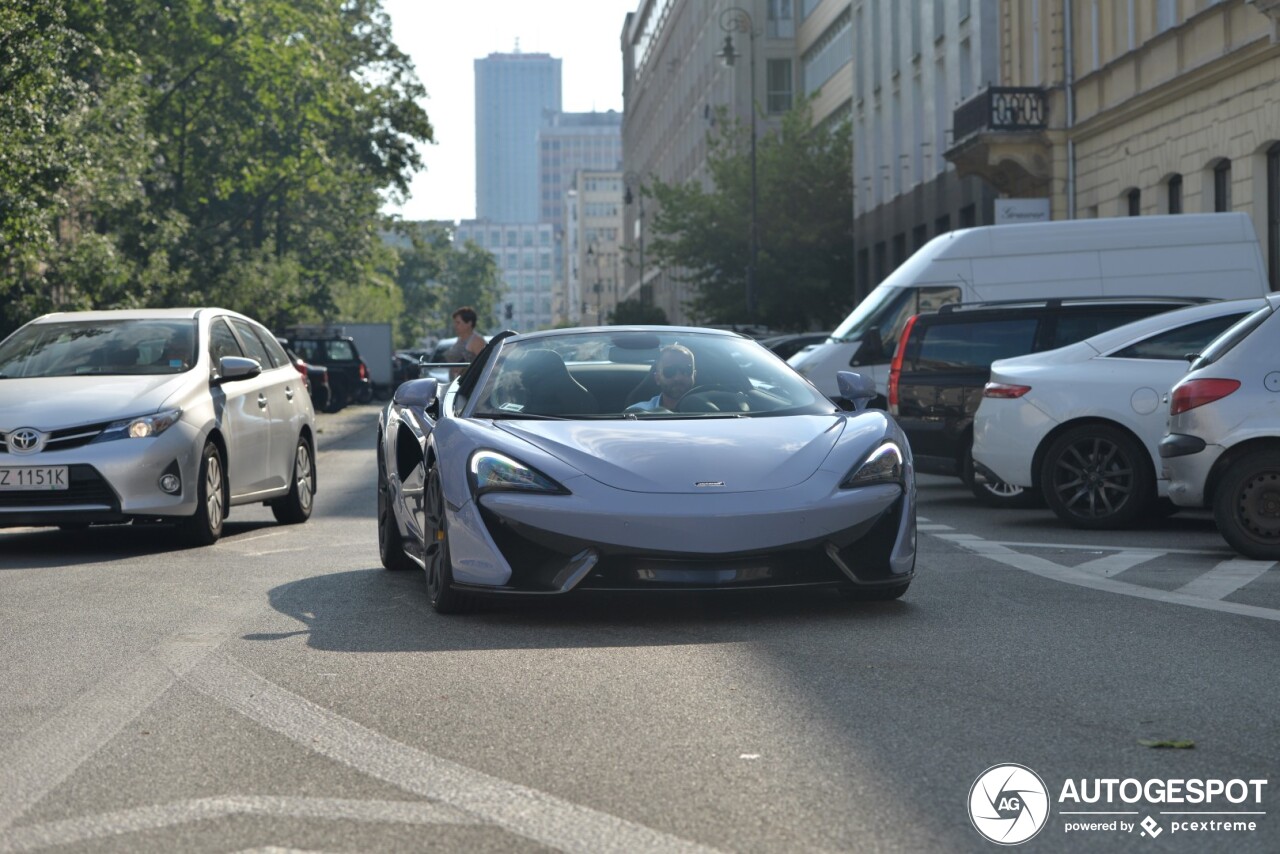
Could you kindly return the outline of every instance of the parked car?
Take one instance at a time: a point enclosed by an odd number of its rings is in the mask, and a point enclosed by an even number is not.
[[[98,523],[172,521],[188,544],[207,545],[217,541],[233,505],[267,503],[280,523],[302,523],[311,515],[316,483],[313,409],[298,373],[273,335],[249,317],[218,308],[194,308],[63,313],[43,316],[23,326],[0,343],[0,526],[54,526],[76,528]]]
[[[735,333],[680,327],[619,327],[498,334],[462,377],[440,395],[438,379],[426,378],[403,384],[380,416],[377,437],[379,549],[387,569],[423,568],[430,604],[443,613],[468,606],[473,593],[561,594],[576,590],[689,590],[820,585],[841,588],[854,598],[891,599],[904,594],[914,574],[916,494],[910,450],[905,437],[886,411],[864,409],[875,389],[851,371],[842,378],[845,400],[838,407],[759,344]],[[678,342],[695,354],[693,385],[674,411],[623,413],[629,401],[642,396],[661,348]]]
[[[1088,298],[1038,300],[945,305],[936,313],[913,316],[905,327],[889,374],[888,405],[911,441],[918,472],[959,476],[979,499],[993,506],[1020,507],[1037,503],[1039,495],[1024,488],[975,471],[973,463],[973,423],[993,361],[1058,348],[1120,325],[1194,302],[1188,299],[1146,297],[1127,299]]]
[[[287,335],[288,346],[309,364],[327,367],[330,390],[330,398],[324,412],[338,412],[352,402],[365,403],[372,399],[373,388],[368,369],[353,338],[346,336],[294,332]]]
[[[807,347],[824,343],[830,339],[830,331],[823,332],[810,332],[779,335],[762,339],[760,343],[780,358],[785,360]]]
[[[1159,445],[1169,483],[1169,498],[1180,507],[1212,507],[1217,526],[1228,543],[1243,555],[1260,560],[1280,560],[1280,293],[1267,297],[1266,305],[1244,318],[1213,341],[1192,364],[1189,373],[1171,390],[1168,432]]]
[[[286,346],[287,339],[276,337],[283,347],[291,362],[304,378],[314,409],[320,411],[324,411],[328,408],[331,392],[328,379],[328,369],[322,366],[312,365],[308,363]]]
[[[1199,352],[1230,325],[1266,303],[1262,298],[1207,303],[1169,311],[1112,329],[1065,348],[994,362],[974,419],[973,455],[975,468],[991,478],[1039,492],[1055,515],[1074,526],[1093,529],[1123,527],[1152,512],[1167,509],[1159,500],[1167,494],[1167,482],[1160,474],[1159,442],[1166,430],[1168,390],[1187,372],[1187,354]]]
[[[403,349],[398,351],[393,355],[392,366],[392,385],[393,389],[408,380],[420,378],[424,373],[423,361],[431,356],[433,349]]]

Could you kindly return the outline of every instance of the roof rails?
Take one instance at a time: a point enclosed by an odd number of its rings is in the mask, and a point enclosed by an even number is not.
[[[959,310],[978,308],[1022,306],[1043,306],[1050,309],[1058,308],[1065,304],[1093,303],[1154,302],[1161,302],[1173,305],[1191,305],[1211,302],[1215,299],[1208,297],[1181,297],[1150,295],[1100,296],[1091,296],[1040,298],[1029,298],[945,304],[938,309],[938,314],[947,314]]]

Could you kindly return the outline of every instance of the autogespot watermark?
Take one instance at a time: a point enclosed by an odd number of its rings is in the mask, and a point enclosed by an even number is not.
[[[1165,833],[1221,836],[1257,832],[1266,815],[1263,803],[1268,779],[1215,778],[1157,779],[1115,778],[1069,778],[1063,781],[1054,802],[1042,777],[1026,766],[1009,763],[991,767],[976,778],[969,792],[968,809],[973,826],[988,840],[1003,845],[1016,845],[1030,840],[1049,824],[1062,833],[1132,834],[1151,840]]]

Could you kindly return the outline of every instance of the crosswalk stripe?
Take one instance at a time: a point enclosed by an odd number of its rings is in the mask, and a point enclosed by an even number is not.
[[[1212,569],[1175,591],[1182,594],[1218,600],[1222,599],[1259,577],[1276,565],[1276,561],[1237,559],[1220,562]]]

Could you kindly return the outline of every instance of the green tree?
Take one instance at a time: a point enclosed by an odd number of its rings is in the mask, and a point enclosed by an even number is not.
[[[669,322],[663,309],[657,306],[648,305],[637,299],[619,301],[614,309],[608,314],[608,324],[613,325],[665,325]]]
[[[748,319],[746,300],[746,280],[750,257],[751,199],[750,130],[721,113],[709,142],[708,169],[713,189],[707,191],[697,180],[675,185],[656,180],[646,190],[658,203],[649,246],[653,258],[695,288],[688,308],[699,323],[740,323],[749,320],[775,328],[800,330],[830,325],[845,315],[852,300],[852,155],[850,126],[846,122],[830,130],[812,128],[809,104],[804,101],[785,115],[776,130],[761,132],[757,140],[757,185],[758,261],[755,279],[756,315]]]
[[[397,223],[391,240],[399,256],[395,277],[404,305],[404,319],[396,338],[405,346],[428,334],[451,336],[451,315],[459,306],[469,305],[476,310],[478,318],[477,328],[483,332],[498,328],[497,306],[505,287],[496,260],[491,253],[471,242],[460,248],[455,245],[449,228],[440,223]]]
[[[417,146],[432,139],[432,126],[418,103],[425,94],[406,55],[395,46],[379,0],[253,0],[17,0],[0,10],[0,333],[50,306],[74,308],[213,303],[239,308],[277,325],[295,320],[333,319],[354,311],[364,319],[390,319],[403,305],[393,277],[397,257],[381,242],[381,203],[407,194],[410,173],[421,164]]]

